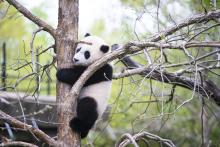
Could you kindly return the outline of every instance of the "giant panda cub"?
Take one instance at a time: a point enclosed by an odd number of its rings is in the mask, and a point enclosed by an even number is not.
[[[93,126],[98,118],[102,115],[105,110],[107,106],[107,100],[110,95],[113,69],[110,63],[108,63],[99,69],[87,80],[82,89],[77,100],[77,116],[72,119],[69,124],[72,130],[78,132],[81,136],[81,138],[85,138],[90,130]],[[98,59],[102,57],[107,53],[110,52],[110,47],[100,38],[95,36],[91,36],[91,35],[87,33],[84,39],[81,40],[77,45],[73,59],[74,65],[76,65],[72,68],[65,68],[57,70],[57,79],[62,82],[72,85],[77,81],[82,74],[87,68],[91,64]]]

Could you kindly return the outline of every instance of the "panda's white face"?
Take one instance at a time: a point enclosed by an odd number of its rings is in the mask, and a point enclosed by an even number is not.
[[[79,66],[88,66],[98,59],[100,59],[105,54],[109,52],[110,50],[109,46],[105,43],[102,39],[95,36],[88,36],[79,42],[75,50],[75,54],[73,58],[74,65]]]

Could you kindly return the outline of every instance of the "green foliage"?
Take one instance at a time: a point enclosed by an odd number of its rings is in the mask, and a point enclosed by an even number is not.
[[[213,4],[212,0],[192,0],[188,1],[189,5],[193,11],[205,12],[204,11],[205,8],[208,12],[209,11],[215,9],[219,9],[220,7],[220,1],[218,0],[216,0],[216,8],[214,8],[214,4]]]
[[[90,29],[92,34],[96,34],[98,36],[102,36],[104,31],[105,31],[106,27],[105,28],[105,23],[103,19],[98,19],[100,20],[96,20],[94,24],[92,25],[91,29]]]
[[[34,7],[31,11],[33,14],[39,17],[44,20],[48,18],[47,14],[42,10],[43,5],[42,3],[40,7]]]
[[[9,8],[7,2],[3,3],[0,3],[0,9],[1,13],[6,15],[0,19],[0,57],[2,57],[2,46],[4,41],[6,44],[6,54],[7,56],[6,61],[7,65],[6,69],[7,77],[7,87],[12,87],[16,82],[20,81],[19,82],[16,87],[17,91],[25,92],[31,94],[35,91],[36,87],[36,75],[29,76],[23,80],[19,81],[24,77],[32,73],[32,64],[30,64],[31,60],[30,43],[32,36],[32,32],[37,29],[36,25],[27,21],[21,14],[17,12],[15,8],[11,6]],[[39,53],[53,43],[53,38],[45,32],[41,32],[36,35],[35,39],[34,44],[35,51],[39,50]],[[42,81],[48,81],[48,77],[44,71],[43,73],[43,69],[42,65],[45,65],[52,61],[52,54],[45,53],[39,56],[41,67],[38,63],[37,66],[39,67],[40,73],[38,74],[42,75],[41,84],[42,94],[46,94],[47,83]],[[33,8],[33,13],[38,16],[46,19],[47,15],[43,12],[41,8]],[[55,70],[53,67],[51,70],[51,75],[53,83],[52,88],[53,89],[52,94],[55,95]],[[8,88],[9,92],[14,89]],[[21,68],[19,68],[26,64],[28,65]]]
[[[3,14],[8,13],[4,16],[5,17],[0,19],[0,43],[3,43],[3,41],[10,41],[9,45],[13,47],[17,46],[17,40],[18,40],[24,37],[24,35],[26,32],[26,27],[23,19],[19,13],[12,7],[10,7],[9,10],[8,7],[9,6],[4,3],[0,3],[0,7],[2,11]]]
[[[136,1],[132,0],[121,0],[122,3],[131,7],[137,8],[137,9],[144,6],[145,2],[144,0],[134,0]]]
[[[110,44],[121,43],[129,41],[129,40],[133,40],[134,38],[132,31],[132,29],[129,23],[124,20],[122,23],[120,28],[116,28],[110,32],[109,33],[105,33],[109,30],[108,29],[106,26],[106,21],[105,23],[104,19],[98,19],[100,20],[96,20],[89,30],[93,35],[96,35],[104,38]],[[120,41],[119,43],[119,39],[120,37]]]

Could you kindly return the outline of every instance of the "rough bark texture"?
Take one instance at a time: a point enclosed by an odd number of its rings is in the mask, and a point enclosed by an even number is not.
[[[77,42],[78,32],[78,0],[59,0],[59,4],[58,25],[56,37],[57,59],[58,59],[57,66],[59,68],[69,67],[72,66],[72,59],[74,51],[76,40]],[[75,114],[72,108],[74,108],[71,104],[70,99],[73,99],[72,98],[69,94],[70,87],[68,85],[61,83],[58,82],[57,87],[57,103],[58,121],[60,124],[58,128],[58,146],[67,147],[65,146],[71,147],[69,146],[73,147],[80,146],[80,139],[78,135],[78,134],[72,132],[70,128],[66,126],[69,126],[69,121],[73,116]]]

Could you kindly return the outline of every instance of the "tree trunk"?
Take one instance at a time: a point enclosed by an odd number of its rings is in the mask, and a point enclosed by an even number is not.
[[[78,35],[78,0],[59,0],[58,24],[58,25],[56,37],[57,59],[57,66],[58,68],[71,67],[72,65],[72,59]],[[58,146],[67,147],[76,147],[80,146],[80,138],[77,133],[72,132],[72,131],[69,127],[69,121],[75,114],[75,108],[76,104],[71,104],[69,99],[73,98],[69,95],[68,95],[71,87],[66,84],[60,83],[58,81],[57,86],[57,103],[58,123],[59,123],[58,130]]]

